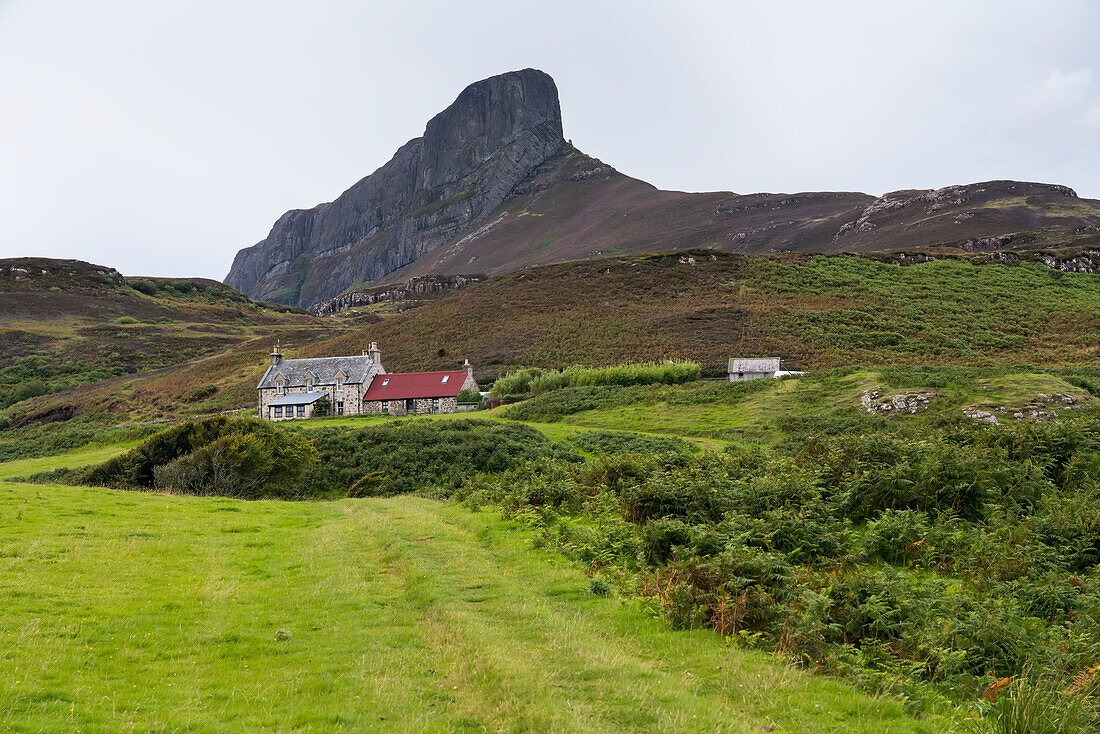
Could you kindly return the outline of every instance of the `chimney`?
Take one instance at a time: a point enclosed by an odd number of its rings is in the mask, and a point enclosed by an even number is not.
[[[369,345],[367,354],[373,362],[381,367],[381,353],[377,343],[372,341]]]
[[[276,344],[273,349],[270,355],[271,361],[271,366],[277,366],[281,362],[282,356],[280,352],[280,348],[278,344]]]
[[[468,358],[464,360],[463,369],[468,376],[472,377],[473,373],[473,369],[471,364],[469,362]]]

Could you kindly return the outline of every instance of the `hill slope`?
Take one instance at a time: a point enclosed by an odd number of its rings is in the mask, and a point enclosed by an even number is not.
[[[238,345],[257,339],[268,346],[285,333],[318,328],[316,319],[288,307],[256,302],[219,282],[201,279],[126,278],[111,268],[73,260],[22,258],[0,261],[0,411],[15,403],[24,403],[15,420],[17,424],[36,415],[27,399],[39,395],[75,389],[110,378],[141,375],[231,351]],[[53,403],[42,419],[72,417],[80,406],[74,403]],[[216,392],[216,385],[207,380],[187,385],[183,398],[203,391],[208,398]],[[130,405],[116,392],[109,400],[116,412],[126,412]],[[324,323],[318,338],[339,332],[339,323]]]
[[[548,75],[528,68],[471,84],[450,107],[428,122],[424,135],[403,146],[389,163],[353,186],[331,203],[284,213],[263,242],[239,252],[225,281],[255,297],[308,307],[365,284],[394,283],[426,275],[501,274],[531,266],[613,254],[642,253],[702,247],[749,253],[877,251],[953,246],[968,250],[1100,244],[1100,202],[1081,199],[1068,187],[1000,180],[933,190],[893,192],[880,197],[848,192],[780,194],[689,193],[659,190],[579,151],[564,140],[556,86]]]
[[[467,356],[484,373],[520,364],[551,367],[679,358],[698,360],[710,374],[722,374],[728,356],[776,355],[791,367],[894,364],[1082,366],[1100,355],[1100,275],[1067,273],[1012,255],[934,260],[899,267],[913,258],[879,260],[864,256],[744,256],[705,250],[677,254],[627,256],[546,266],[489,279],[448,298],[341,337],[326,348],[339,354],[368,338],[380,342],[389,368],[439,369]]]

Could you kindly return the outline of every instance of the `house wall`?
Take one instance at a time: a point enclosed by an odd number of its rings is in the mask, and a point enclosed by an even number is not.
[[[356,415],[361,413],[363,404],[362,397],[369,382],[364,384],[355,384],[345,383],[343,391],[337,392],[334,385],[314,385],[314,392],[327,392],[332,408],[332,414],[337,414],[337,403],[342,401],[344,405],[343,415]],[[260,417],[270,419],[269,403],[280,396],[275,388],[259,388],[258,393],[258,407]],[[286,394],[299,394],[307,392],[304,386],[286,388]]]
[[[283,406],[283,417],[274,417],[273,410],[270,406],[266,409],[267,413],[261,416],[262,418],[276,422],[290,420],[307,419],[312,417],[313,413],[313,405],[305,405],[305,413],[302,417],[297,415],[297,406]],[[287,407],[293,411],[289,418],[286,414]]]
[[[770,378],[775,376],[775,372],[745,372],[743,373],[729,373],[729,381],[734,382],[751,380],[755,379]]]
[[[404,400],[389,401],[388,415],[399,416],[411,414],[432,414],[433,398],[423,398],[414,400],[414,408],[411,412],[406,410]],[[439,399],[439,409],[436,413],[454,413],[458,411],[457,399],[453,397],[444,397]],[[363,413],[370,414],[382,414],[382,401],[368,401],[363,403]]]

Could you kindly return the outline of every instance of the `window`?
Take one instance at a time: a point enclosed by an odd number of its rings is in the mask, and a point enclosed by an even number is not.
[[[344,415],[344,401],[336,401],[336,415]]]
[[[307,377],[306,382],[306,391],[310,393],[313,389],[314,381],[314,377]]]
[[[442,378],[442,384],[446,384],[448,382],[450,375],[444,375]]]
[[[381,404],[381,409],[383,413],[388,412],[389,408],[389,401],[382,401]]]
[[[389,378],[385,378],[382,383],[382,387],[385,387],[389,385],[390,379]]]
[[[275,406],[274,409],[274,417],[277,418],[281,418],[282,416],[282,406]]]
[[[286,394],[286,389],[285,380],[279,379],[276,383],[276,388],[277,394],[281,396]]]
[[[305,405],[298,405],[296,412],[297,417],[305,417]]]
[[[337,376],[335,379],[335,388],[337,392],[342,392],[344,388],[344,376]]]
[[[407,412],[415,411],[415,403],[414,399],[405,399],[405,407]]]
[[[438,413],[440,406],[440,400],[437,398],[432,400],[432,413]]]

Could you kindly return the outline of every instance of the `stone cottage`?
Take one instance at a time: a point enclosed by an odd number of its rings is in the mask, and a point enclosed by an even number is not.
[[[368,350],[361,355],[294,359],[285,359],[277,345],[272,351],[270,364],[257,387],[259,417],[273,421],[311,417],[323,398],[328,402],[328,412],[332,415],[356,415],[366,413],[401,415],[413,413],[452,413],[457,411],[457,395],[463,389],[477,389],[468,360],[461,371],[408,373],[386,373],[377,343],[372,342]]]
[[[354,415],[362,412],[362,398],[375,375],[384,372],[377,343],[371,343],[369,349],[361,355],[294,359],[285,359],[276,345],[272,352],[270,365],[257,387],[259,412],[260,417],[271,420],[311,417],[318,402],[327,397],[331,415]]]

